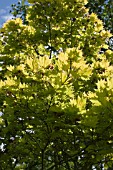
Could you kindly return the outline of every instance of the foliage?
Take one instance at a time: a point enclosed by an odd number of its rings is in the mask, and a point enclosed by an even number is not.
[[[21,0],[20,2],[19,0],[17,4],[13,4],[11,5],[12,9],[11,8],[10,12],[13,16],[14,18],[19,17],[23,20],[23,24],[27,24],[26,17],[26,13],[28,6],[28,4],[26,4],[26,0]]]
[[[113,117],[112,113],[113,97],[113,66],[112,51],[108,50],[104,53],[101,53],[101,48],[108,48],[106,41],[112,36],[109,32],[104,30],[102,22],[97,17],[94,13],[89,15],[88,11],[85,7],[87,0],[43,0],[35,0],[37,1],[28,0],[31,4],[27,11],[26,19],[28,23],[27,25],[23,24],[22,20],[18,18],[6,22],[1,29],[0,40],[1,59],[0,84],[0,110],[2,113],[0,120],[0,131],[1,146],[0,153],[1,157],[0,162],[1,170],[25,169],[30,170],[71,170],[75,169],[79,170],[85,169],[90,170],[94,168],[101,169],[103,165],[106,168],[112,166],[113,152]]]
[[[112,33],[113,31],[113,1],[111,0],[100,0],[92,1],[94,0],[89,0],[87,5],[90,9],[91,12],[95,12],[98,16],[103,22],[106,29],[111,31]]]
[[[96,13],[99,19],[103,21],[104,28],[107,30],[111,31],[112,34],[113,32],[113,1],[111,0],[88,0],[88,2],[85,6],[89,8],[89,13],[93,13],[92,12]],[[24,24],[27,24],[27,22],[25,18],[26,18],[26,11],[28,7],[28,4],[24,3],[26,2],[26,0],[22,0],[22,3],[18,2],[18,4],[13,4],[12,7],[11,13],[12,13],[14,17],[16,17],[20,16],[23,20]],[[113,49],[113,37],[111,37],[108,43],[109,45],[109,47],[112,51]],[[103,49],[104,52],[107,49]],[[31,0],[31,2],[35,2],[32,0]]]
[[[94,0],[96,1],[92,0],[88,0],[88,4],[86,5],[90,10],[88,11],[96,13],[98,15],[99,19],[101,19],[103,22],[104,26],[106,30],[110,30],[113,34],[113,1],[111,0]],[[113,50],[113,37],[111,37],[109,43],[110,48]]]

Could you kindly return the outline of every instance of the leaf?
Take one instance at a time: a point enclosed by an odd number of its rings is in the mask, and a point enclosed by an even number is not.
[[[46,56],[42,57],[40,57],[38,61],[38,63],[39,67],[43,68],[47,68],[51,63],[51,60]]]
[[[5,79],[5,82],[6,86],[11,86],[16,85],[16,83],[14,79],[9,77],[8,76],[6,81]]]
[[[64,70],[61,74],[62,84],[65,83],[68,77],[67,72],[64,72]]]
[[[9,71],[13,71],[14,70],[14,66],[10,65],[11,66],[7,66],[7,68]]]

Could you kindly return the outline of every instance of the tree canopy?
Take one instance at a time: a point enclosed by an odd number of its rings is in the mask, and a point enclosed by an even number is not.
[[[113,34],[113,1],[111,0],[98,0],[92,1],[94,0],[88,0],[88,4],[86,6],[90,8],[90,12],[95,12],[98,16],[103,22],[104,25],[106,29],[111,31]]]
[[[90,11],[89,9],[90,13],[92,12],[96,13],[100,20],[101,19],[103,21],[104,27],[105,29],[111,31],[113,34],[113,1],[111,0],[94,0],[96,1],[92,0],[88,0],[88,4],[85,6],[89,7]],[[109,41],[109,45],[110,49],[112,49],[113,51],[113,36],[112,36]]]
[[[113,1],[111,0],[88,0],[88,2],[85,6],[89,8],[89,13],[91,14],[93,12],[97,14],[98,18],[102,20],[103,22],[104,28],[107,30],[111,31],[113,34]],[[24,24],[27,24],[26,19],[26,11],[28,7],[28,5],[27,0],[22,0],[20,3],[20,0],[17,4],[13,4],[12,7],[11,13],[12,13],[14,17],[18,17],[18,16],[22,18]],[[109,47],[112,51],[113,49],[113,37],[110,37],[108,44],[109,44]],[[104,50],[106,50],[105,48]]]
[[[95,168],[100,169],[112,166],[113,152],[113,63],[113,52],[108,49],[107,43],[112,35],[110,32],[104,30],[102,22],[94,13],[89,14],[89,10],[86,8],[87,0],[29,0],[30,5],[27,9],[26,14],[27,25],[23,23],[22,19],[18,18],[7,21],[0,30],[0,63],[1,67],[0,72],[0,109],[1,113],[0,122],[0,166],[1,170],[14,170],[18,169],[35,170],[35,169],[42,170],[81,170],[85,169],[90,170]],[[106,52],[102,52],[102,48],[106,48]]]

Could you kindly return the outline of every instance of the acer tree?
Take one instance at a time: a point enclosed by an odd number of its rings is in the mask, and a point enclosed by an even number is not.
[[[113,1],[111,0],[88,0],[88,3],[85,5],[88,9],[89,7],[89,13],[91,14],[92,12],[96,13],[99,19],[103,21],[103,23],[105,30],[107,30],[111,31],[112,34],[113,32],[113,14],[112,16],[113,10]],[[21,0],[23,1],[19,1],[17,4],[13,4],[12,6],[12,10],[10,11],[13,15],[14,17],[18,17],[18,16],[22,18],[24,24],[27,24],[26,17],[26,11],[28,7],[28,5],[27,0]],[[112,51],[113,49],[113,37],[110,37],[108,44],[109,44],[109,47]],[[103,49],[103,51],[106,51],[106,49]]]
[[[1,65],[0,78],[0,110],[2,114],[0,120],[0,143],[1,141],[0,154],[1,157],[0,162],[1,170],[9,169],[50,170],[61,170],[85,169],[90,170],[95,168],[100,169],[112,166],[113,150],[113,111],[112,107],[113,103],[113,66],[112,51],[108,50],[103,54],[101,48],[108,48],[107,42],[112,35],[107,31],[104,30],[102,21],[97,18],[96,13],[89,14],[88,10],[85,6],[87,2],[86,0],[36,0],[28,0],[31,4],[27,10],[26,20],[28,24],[26,26],[20,18],[7,21],[1,29],[0,38],[0,45],[1,55],[0,60]]]
[[[17,4],[12,4],[11,7],[10,13],[12,14],[14,18],[17,18],[18,17],[22,19],[23,20],[23,24],[27,24],[26,17],[26,13],[28,6],[28,4],[26,4],[26,0],[21,0],[20,2],[19,0]]]
[[[97,14],[98,18],[102,20],[105,28],[106,30],[110,30],[113,34],[113,1],[111,0],[98,0],[92,1],[94,0],[88,0],[88,4],[86,5],[89,9],[90,13],[93,12]],[[112,51],[113,49],[113,36],[112,36],[109,41],[109,46]]]
[[[92,1],[94,0],[89,0],[87,5],[86,6],[90,8],[90,12],[95,12],[98,16],[103,22],[104,25],[106,29],[111,31],[112,33],[113,31],[113,13],[112,15],[113,11],[113,1],[111,0],[100,0]]]

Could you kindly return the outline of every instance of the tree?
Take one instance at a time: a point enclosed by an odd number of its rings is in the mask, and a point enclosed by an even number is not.
[[[28,4],[26,4],[26,0],[21,0],[23,1],[18,1],[18,3],[17,4],[13,4],[11,5],[12,9],[11,8],[10,12],[15,18],[18,17],[22,19],[23,20],[23,24],[27,24],[26,17],[26,13],[28,6]]]
[[[103,22],[105,29],[111,31],[113,34],[113,1],[111,0],[98,0],[92,1],[94,0],[89,0],[87,5],[86,5],[90,10],[89,9],[90,13],[93,12],[97,14],[99,19],[101,19]],[[109,43],[110,48],[113,50],[113,37],[111,37]]]
[[[113,34],[113,1],[111,0],[97,0],[95,1],[89,0],[87,6],[88,7],[90,8],[90,12],[94,12],[98,15],[99,19],[101,19],[103,22],[106,29],[111,31]]]
[[[96,13],[99,19],[103,21],[104,28],[107,30],[111,31],[112,34],[113,32],[113,1],[111,0],[88,0],[88,3],[86,5],[87,8],[89,8],[89,13],[93,13],[92,12]],[[25,4],[26,0],[21,1],[23,2],[18,2],[18,4],[13,4],[12,7],[11,13],[12,13],[14,17],[20,16],[22,19],[24,24],[27,24],[27,21],[25,20],[26,16],[26,12],[28,5],[29,4]],[[112,51],[113,49],[113,37],[110,37],[108,44],[109,44],[109,47]],[[103,51],[106,51],[106,49],[103,49]]]
[[[108,48],[108,44],[105,44],[112,35],[103,29],[103,24],[94,13],[89,15],[88,10],[85,8],[86,0],[69,0],[35,0],[37,1],[29,0],[31,4],[27,10],[26,18],[28,25],[23,24],[20,18],[13,19],[5,23],[1,30],[0,38],[1,60],[0,103],[2,115],[0,119],[0,134],[1,144],[0,153],[1,157],[0,162],[1,170],[9,169],[46,170],[71,170],[75,169],[80,170],[85,169],[90,170],[94,168],[99,169],[112,166],[113,148],[113,118],[112,114],[113,96],[113,66],[112,51],[108,50],[104,53],[101,52],[101,48]]]

